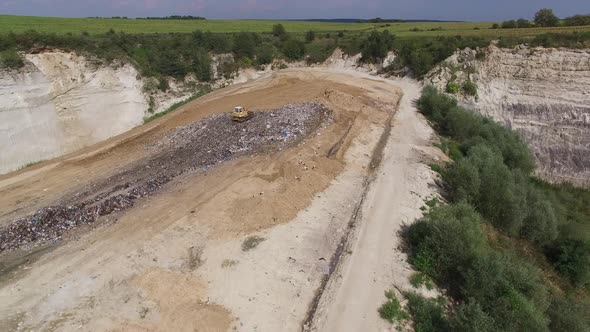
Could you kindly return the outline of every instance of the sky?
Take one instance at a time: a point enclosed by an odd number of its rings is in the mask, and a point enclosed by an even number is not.
[[[99,16],[104,17],[117,16],[140,17],[150,16],[185,15],[201,16],[211,19],[256,19],[349,18],[373,18],[428,19],[478,21],[497,21],[521,17],[531,19],[535,11],[544,7],[552,8],[558,16],[563,17],[579,14],[590,14],[590,0],[0,0],[0,14],[8,14],[42,16],[77,17]]]

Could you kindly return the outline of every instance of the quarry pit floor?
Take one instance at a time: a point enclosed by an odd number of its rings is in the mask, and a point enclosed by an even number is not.
[[[418,114],[412,103],[418,96],[420,87],[412,80],[390,81],[360,73],[323,69],[296,69],[276,72],[255,81],[223,88],[196,100],[159,119],[81,151],[0,177],[0,227],[6,227],[49,206],[77,204],[98,197],[118,197],[156,178],[167,168],[174,170],[152,193],[135,197],[131,205],[111,207],[90,222],[66,229],[57,236],[10,246],[0,254],[0,330],[119,331],[296,331],[305,330],[333,331],[386,330],[393,328],[379,318],[376,309],[383,301],[384,290],[409,288],[411,270],[399,248],[399,228],[420,216],[422,203],[434,194],[436,175],[426,165],[428,161],[444,158],[433,146],[433,134],[425,119]],[[247,143],[221,141],[230,134],[203,131],[210,121],[230,121],[227,113],[239,104],[259,111],[253,120],[269,119],[286,107],[283,122],[259,122],[251,134],[267,137],[272,143],[248,150]],[[219,153],[223,161],[199,164],[205,154],[194,138],[218,134],[211,153]],[[247,122],[231,129],[249,131]],[[310,117],[303,116],[305,109],[316,109]],[[257,245],[244,247],[244,243],[254,239]]]

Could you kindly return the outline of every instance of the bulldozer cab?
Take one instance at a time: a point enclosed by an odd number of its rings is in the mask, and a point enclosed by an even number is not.
[[[242,122],[249,120],[253,115],[253,114],[243,107],[241,106],[236,106],[233,111],[232,115],[232,119],[233,121]]]

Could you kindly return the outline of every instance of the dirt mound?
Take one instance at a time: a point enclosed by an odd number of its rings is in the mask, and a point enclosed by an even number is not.
[[[212,115],[192,124],[175,129],[158,142],[145,148],[152,151],[152,157],[134,164],[108,179],[89,185],[88,189],[70,198],[64,198],[55,206],[44,208],[32,215],[18,220],[0,230],[0,252],[21,247],[25,245],[59,240],[64,233],[78,226],[95,222],[97,218],[132,207],[137,199],[150,196],[176,177],[187,172],[204,172],[217,164],[251,154],[276,151],[296,144],[320,128],[329,124],[332,120],[332,112],[323,105],[315,103],[305,103],[284,106],[275,110],[263,112],[255,112],[253,119],[243,123],[232,122],[229,114]]]

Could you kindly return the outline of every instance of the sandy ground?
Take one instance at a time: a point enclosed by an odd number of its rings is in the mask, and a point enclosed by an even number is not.
[[[0,226],[73,194],[97,180],[105,179],[118,170],[149,156],[148,146],[173,129],[214,113],[226,112],[239,103],[256,109],[270,109],[289,103],[313,101],[322,103],[334,111],[334,123],[293,148],[266,155],[257,155],[228,162],[202,174],[186,174],[172,181],[155,196],[138,201],[135,207],[73,232],[57,244],[0,254],[0,331],[48,330],[75,331],[299,331],[307,319],[312,319],[312,329],[331,331],[386,330],[390,328],[379,319],[376,309],[384,300],[383,292],[393,286],[409,288],[407,278],[411,273],[403,255],[397,250],[399,226],[419,216],[424,199],[433,193],[434,175],[421,161],[438,157],[430,145],[431,130],[411,105],[420,88],[412,81],[388,81],[360,73],[315,68],[281,71],[252,82],[219,90],[151,123],[76,153],[0,178]],[[241,244],[253,234],[263,239],[257,247],[244,251]],[[385,141],[381,168],[372,168],[381,155]],[[406,94],[396,114],[402,89]],[[319,300],[318,311],[312,304]]]
[[[417,111],[413,104],[419,96],[421,87],[414,82],[407,79],[387,82],[403,89],[404,95],[392,123],[392,131],[384,151],[382,164],[365,197],[355,229],[351,233],[346,250],[349,254],[343,258],[337,271],[333,273],[321,299],[319,307],[312,322],[310,331],[393,331],[394,327],[378,317],[377,309],[385,300],[384,291],[395,290],[399,296],[401,291],[415,291],[408,281],[413,271],[407,261],[407,257],[400,249],[401,241],[399,232],[403,226],[412,222],[421,216],[421,208],[427,198],[432,197],[435,176],[424,161],[445,158],[432,148],[431,139],[434,133],[425,120]]]
[[[148,147],[174,129],[211,114],[226,112],[238,104],[261,110],[307,101],[320,102],[334,111],[334,122],[297,146],[273,153],[256,155],[224,163],[203,174],[185,174],[167,184],[157,195],[139,200],[135,207],[68,234],[60,243],[0,254],[0,331],[299,331],[307,321],[309,329],[327,331],[374,331],[394,329],[379,318],[376,309],[384,300],[385,289],[410,289],[408,278],[412,273],[399,248],[399,228],[419,216],[424,200],[432,195],[435,176],[423,162],[441,157],[431,146],[431,130],[412,105],[421,88],[411,80],[390,81],[351,71],[315,68],[280,71],[251,82],[218,90],[156,121],[76,153],[0,178],[0,226],[71,195],[139,160],[151,157]],[[254,234],[264,240],[257,247],[244,251],[241,245]]]

